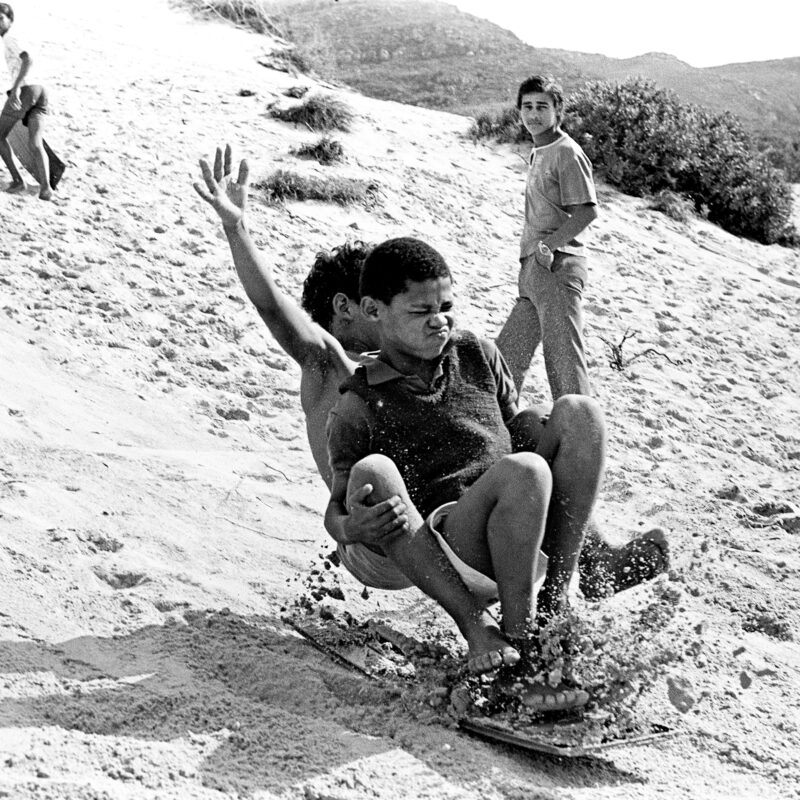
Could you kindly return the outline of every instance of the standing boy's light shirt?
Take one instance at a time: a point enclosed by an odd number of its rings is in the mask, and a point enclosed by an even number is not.
[[[3,79],[3,92],[7,91],[12,85],[19,73],[22,65],[21,54],[24,52],[30,52],[23,42],[17,37],[16,33],[9,32],[0,39],[4,50],[4,60],[7,73],[7,77]],[[31,83],[31,69],[22,84],[23,86]]]
[[[545,146],[533,148],[527,177],[525,200],[525,222],[521,242],[520,258],[535,254],[537,243],[559,228],[569,217],[564,207],[597,202],[590,162],[578,144],[566,134],[562,133],[555,141]],[[584,256],[585,231],[558,250],[562,252]]]

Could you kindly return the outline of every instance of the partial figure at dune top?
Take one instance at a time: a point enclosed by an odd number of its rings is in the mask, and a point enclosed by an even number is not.
[[[8,4],[0,3],[0,35],[12,83],[6,92],[7,98],[0,112],[0,156],[11,174],[12,181],[7,190],[12,193],[24,192],[26,188],[25,181],[15,163],[8,137],[15,125],[19,122],[27,129],[30,148],[33,154],[36,175],[39,182],[39,199],[50,200],[52,196],[49,161],[43,138],[47,125],[46,120],[49,113],[48,93],[43,86],[29,83],[29,77],[34,61],[27,46],[19,42],[14,35],[9,33],[14,21],[14,11]]]

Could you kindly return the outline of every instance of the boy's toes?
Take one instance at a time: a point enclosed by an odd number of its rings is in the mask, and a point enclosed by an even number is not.
[[[584,689],[569,687],[562,683],[555,687],[540,685],[527,686],[520,692],[520,699],[523,705],[534,711],[558,711],[576,709],[585,706],[589,700],[589,694]]]
[[[483,653],[468,660],[467,664],[469,672],[474,675],[486,674],[494,671],[504,666],[512,666],[520,661],[520,653],[513,647],[509,645],[498,649],[494,649]]]

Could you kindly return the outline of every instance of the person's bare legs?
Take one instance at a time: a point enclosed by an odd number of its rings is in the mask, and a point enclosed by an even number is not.
[[[418,588],[440,604],[453,619],[467,642],[469,654],[468,663],[472,673],[489,672],[499,667],[516,663],[520,658],[518,651],[509,644],[493,618],[469,590],[441,548],[409,497],[405,484],[395,464],[385,456],[373,454],[356,463],[351,470],[347,495],[367,484],[371,484],[373,489],[366,502],[373,505],[397,494],[406,506],[410,533],[399,534],[381,543],[383,551]]]
[[[523,654],[522,662],[501,671],[496,685],[504,693],[516,697],[532,710],[560,710],[579,707],[589,701],[588,693],[579,688],[563,685],[551,686],[538,675],[535,650],[531,642],[533,631],[533,586],[537,560],[546,535],[545,524],[551,518],[554,499],[553,474],[543,458],[535,453],[518,453],[504,458],[482,476],[462,497],[446,519],[445,536],[458,555],[471,566],[496,579],[500,595],[504,632]]]
[[[50,186],[49,161],[44,147],[43,138],[44,129],[46,124],[44,121],[45,115],[38,113],[32,113],[28,118],[29,141],[35,158],[40,189],[39,198],[43,200],[52,200],[52,190]]]
[[[538,314],[532,302],[526,298],[520,296],[496,339],[496,344],[503,355],[511,371],[517,390],[521,392],[525,377],[537,348],[542,340],[541,328]]]
[[[25,182],[15,163],[12,150],[7,140],[7,138],[14,126],[18,121],[16,117],[11,117],[4,114],[0,116],[0,156],[9,171],[11,175],[12,182],[6,191],[13,192],[17,192],[24,191],[26,187]]]
[[[569,582],[577,566],[587,525],[601,485],[605,461],[606,433],[603,415],[598,403],[592,399],[581,395],[564,395],[556,401],[535,450],[550,466],[553,479],[553,494],[549,509],[542,548],[548,555],[547,574],[537,601],[538,623],[543,624],[566,607]]]
[[[532,452],[505,456],[482,475],[462,496],[447,517],[442,534],[455,552],[465,563],[496,581],[501,606],[503,631],[511,640],[524,638],[530,630],[533,602],[533,592],[536,563],[544,534],[545,521],[552,488],[550,472],[544,460]]]
[[[578,562],[579,585],[585,599],[598,600],[651,579],[669,567],[669,549],[665,533],[661,528],[656,528],[634,536],[624,545],[614,546],[604,537],[595,521],[590,518],[586,526],[584,542]],[[509,425],[515,452],[524,450],[536,452],[547,425],[547,415],[543,408],[528,408],[518,414]],[[565,428],[575,430],[571,421]]]

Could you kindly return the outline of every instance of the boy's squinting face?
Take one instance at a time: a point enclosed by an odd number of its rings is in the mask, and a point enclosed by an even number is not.
[[[534,138],[554,129],[558,123],[557,114],[554,102],[548,93],[535,92],[522,95],[520,107],[520,115],[524,126]]]
[[[3,12],[0,12],[0,36],[4,36],[8,31],[12,24],[12,22],[8,15]]]
[[[405,292],[395,296],[388,305],[377,300],[382,349],[390,349],[405,356],[421,360],[434,360],[439,356],[450,338],[454,324],[452,283],[450,278],[440,277],[419,282],[409,281]]]

